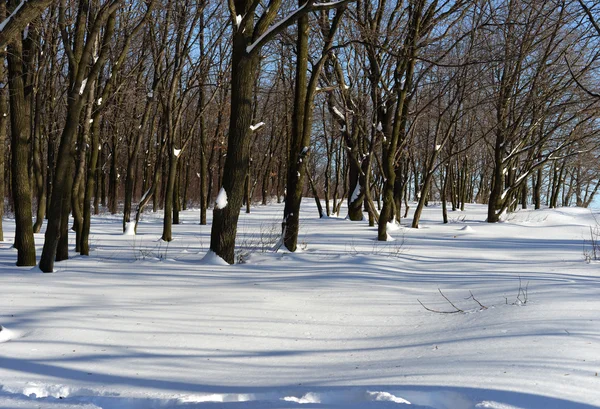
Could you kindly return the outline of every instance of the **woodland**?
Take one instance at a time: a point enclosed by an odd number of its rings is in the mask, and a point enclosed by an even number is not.
[[[284,202],[280,245],[292,252],[297,250],[301,198],[313,197],[320,217],[339,215],[342,203],[346,203],[349,221],[367,220],[377,228],[376,240],[387,241],[389,224],[407,217],[410,203],[416,202],[410,226],[418,229],[422,211],[432,202],[441,202],[440,218],[447,224],[449,210],[460,210],[470,203],[486,204],[488,224],[517,209],[591,205],[600,185],[600,5],[591,0],[298,0],[130,0],[0,0],[0,140],[0,192],[6,204],[0,211],[15,214],[17,266],[39,266],[43,272],[54,272],[54,262],[68,259],[70,250],[89,256],[92,216],[101,213],[120,215],[123,229],[136,229],[144,212],[163,210],[162,240],[170,242],[181,210],[199,208],[198,224],[207,224],[207,213],[212,211],[210,250],[232,265],[239,212],[251,212],[251,205]],[[37,255],[33,235],[39,232],[47,219],[42,253]],[[75,231],[75,241],[69,244],[69,230]]]

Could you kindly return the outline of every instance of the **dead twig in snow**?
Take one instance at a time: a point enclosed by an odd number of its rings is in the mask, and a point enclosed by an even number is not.
[[[477,300],[471,291],[469,291],[470,293],[470,297],[466,298],[468,301],[468,299],[472,299],[474,301],[481,307],[480,310],[485,310],[489,308],[485,306],[478,300]]]
[[[421,301],[417,299],[418,302],[427,310],[431,312],[446,314],[463,313],[465,312],[463,310],[459,308],[448,299],[438,287],[439,294],[440,293],[445,300],[456,310],[452,311],[444,311],[434,310],[425,306]]]
[[[528,290],[529,280],[527,283],[524,289],[523,290],[521,277],[519,275],[519,283],[518,296],[517,294],[516,301],[512,304],[515,305],[524,305],[527,303],[528,299]],[[522,295],[523,299],[520,299]]]

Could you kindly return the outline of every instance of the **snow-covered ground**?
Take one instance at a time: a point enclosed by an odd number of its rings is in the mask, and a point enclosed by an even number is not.
[[[299,253],[267,252],[279,228],[282,205],[255,207],[250,215],[241,214],[239,243],[246,249],[236,256],[244,263],[226,267],[213,258],[201,261],[208,250],[210,226],[199,226],[197,211],[183,212],[181,225],[174,226],[174,242],[160,242],[162,223],[159,215],[148,214],[138,228],[138,236],[122,235],[118,216],[101,216],[92,222],[92,257],[75,256],[57,265],[55,274],[42,274],[37,269],[13,267],[17,255],[11,247],[14,221],[5,219],[6,241],[0,244],[0,384],[0,408],[84,409],[219,408],[229,409],[320,408],[400,408],[587,409],[600,407],[600,264],[583,260],[591,224],[596,224],[591,211],[582,209],[523,211],[510,215],[504,224],[485,224],[485,207],[472,205],[464,212],[451,212],[451,223],[443,226],[438,205],[426,209],[419,231],[402,227],[389,233],[396,241],[376,242],[376,229],[365,223],[332,218],[319,221],[311,199],[303,204]],[[452,303],[464,313],[444,314],[427,311],[419,302],[432,310],[453,311]],[[35,237],[40,250],[44,238],[41,234]]]

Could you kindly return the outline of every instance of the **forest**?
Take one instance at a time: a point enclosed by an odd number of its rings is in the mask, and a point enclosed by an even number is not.
[[[448,212],[472,203],[486,204],[489,224],[517,209],[591,205],[600,185],[600,6],[591,0],[357,0],[353,1],[213,0],[4,0],[0,2],[0,43],[5,47],[0,55],[0,162],[0,194],[16,224],[17,266],[39,266],[43,272],[53,272],[55,262],[69,259],[69,230],[75,230],[75,250],[82,255],[90,254],[91,216],[106,212],[122,217],[122,230],[136,229],[144,212],[164,210],[162,240],[169,242],[182,209],[200,208],[198,223],[207,224],[207,213],[212,211],[210,249],[228,263],[233,263],[238,217],[254,204],[283,203],[280,245],[293,252],[297,249],[301,198],[313,197],[320,217],[339,215],[342,203],[347,203],[348,219],[377,226],[376,240],[387,241],[389,223],[406,218],[413,202],[412,228],[418,228],[422,212],[431,202],[441,202],[440,219],[448,223]],[[36,254],[34,236],[47,218],[42,254]]]

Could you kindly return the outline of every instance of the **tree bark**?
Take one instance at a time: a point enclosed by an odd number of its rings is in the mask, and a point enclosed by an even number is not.
[[[23,44],[21,38],[10,43],[7,50],[10,112],[11,135],[12,171],[12,189],[15,212],[16,231],[15,236],[15,246],[18,250],[17,261],[17,266],[34,266],[36,263],[35,246],[33,234],[31,192],[30,188],[29,175],[30,129],[25,82],[26,74],[24,65]],[[13,8],[17,6],[13,0],[8,3]]]
[[[211,229],[211,236],[210,249],[228,263],[233,264],[234,260],[235,239],[237,231],[237,224],[244,193],[243,182],[246,173],[249,158],[250,130],[253,112],[252,107],[252,100],[254,89],[254,81],[259,61],[259,52],[247,53],[246,46],[251,43],[252,19],[248,19],[246,27],[236,30],[233,37],[231,88],[231,107],[227,154],[223,173],[222,186],[227,196],[227,205],[223,207],[215,206],[213,210],[213,221]]]

